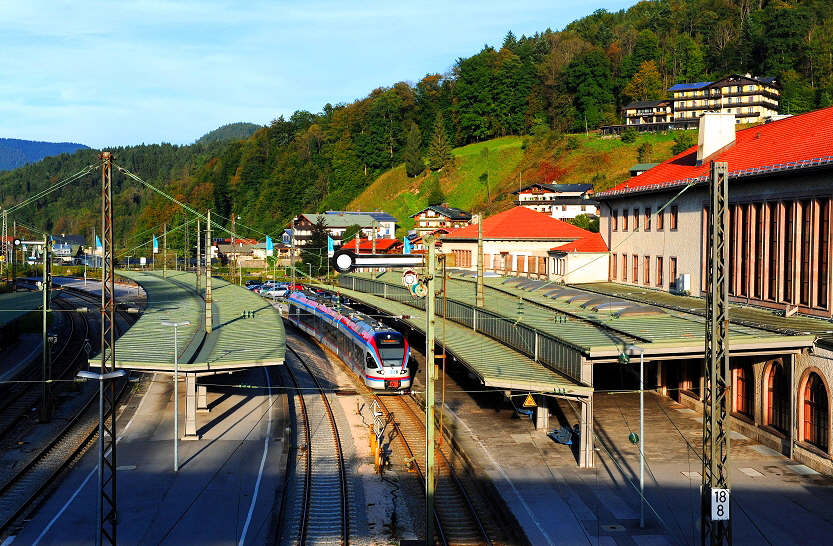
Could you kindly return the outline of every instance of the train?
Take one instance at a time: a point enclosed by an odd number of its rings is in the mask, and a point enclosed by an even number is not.
[[[409,367],[410,355],[410,345],[403,334],[373,318],[342,303],[337,296],[326,294],[311,294],[296,290],[288,296],[288,321],[312,336],[336,354],[362,381],[367,387],[379,391],[407,391],[411,386],[412,380]]]

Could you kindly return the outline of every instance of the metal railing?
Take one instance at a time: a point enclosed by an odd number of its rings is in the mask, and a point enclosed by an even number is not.
[[[437,315],[442,317],[445,306],[446,318],[502,343],[544,365],[577,381],[581,381],[581,369],[582,353],[581,349],[556,338],[549,334],[494,312],[478,308],[470,304],[447,298],[444,306],[441,299],[437,305]],[[342,275],[337,279],[341,287],[399,302],[421,310],[425,310],[425,299],[416,299],[407,288],[375,280]]]

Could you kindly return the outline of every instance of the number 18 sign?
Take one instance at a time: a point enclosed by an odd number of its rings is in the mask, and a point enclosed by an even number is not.
[[[715,489],[717,488],[711,490],[712,497],[711,510],[711,521],[729,520],[730,493],[729,489]]]

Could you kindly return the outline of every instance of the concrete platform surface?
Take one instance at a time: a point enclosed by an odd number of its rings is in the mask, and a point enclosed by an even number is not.
[[[117,543],[127,545],[156,545],[263,544],[276,490],[282,480],[283,405],[277,403],[277,390],[264,388],[238,388],[237,384],[270,385],[276,381],[275,370],[253,369],[241,374],[212,376],[204,380],[210,383],[208,405],[210,413],[198,415],[199,440],[179,441],[179,471],[174,473],[173,411],[172,382],[170,376],[156,374],[143,393],[135,395],[117,425],[117,510],[121,519],[117,529]],[[93,447],[70,474],[64,483],[9,544],[33,546],[93,545],[97,531],[96,511],[98,488],[96,473],[98,451]],[[184,386],[180,385],[180,420],[184,414]],[[180,422],[180,432],[184,432],[184,423]]]

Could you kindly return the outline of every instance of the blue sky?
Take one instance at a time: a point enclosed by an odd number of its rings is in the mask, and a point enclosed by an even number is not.
[[[320,0],[227,1],[219,0],[124,0],[117,2],[93,0],[0,0],[0,34],[3,46],[0,58],[0,137],[57,142],[77,142],[97,148],[166,142],[186,145],[221,125],[241,121],[264,124],[298,110],[320,111],[326,103],[353,102],[375,89],[403,81],[415,82],[428,73],[446,72],[458,58],[474,55],[486,44],[499,48],[507,32],[530,35],[548,28],[559,30],[572,21],[600,8],[615,11],[636,3],[605,0],[425,0],[421,2]]]

